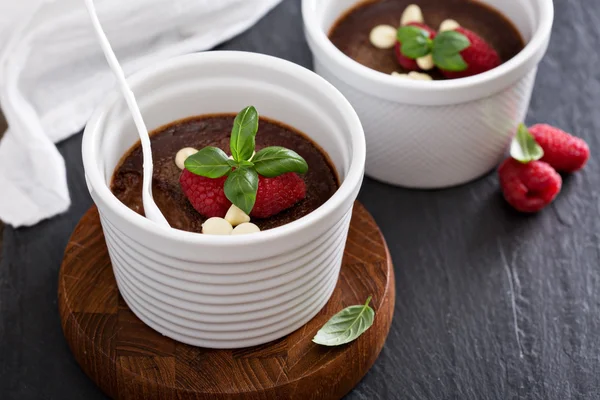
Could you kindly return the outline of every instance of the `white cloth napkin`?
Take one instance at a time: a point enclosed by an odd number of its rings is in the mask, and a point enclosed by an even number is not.
[[[0,219],[14,226],[29,226],[67,210],[70,204],[64,160],[54,144],[81,130],[96,106],[115,82],[97,42],[83,0],[19,0],[7,2],[0,1],[0,104],[10,127],[0,142]],[[254,24],[282,0],[95,0],[97,11],[105,31],[127,75],[158,60],[190,52],[206,50],[242,32]]]

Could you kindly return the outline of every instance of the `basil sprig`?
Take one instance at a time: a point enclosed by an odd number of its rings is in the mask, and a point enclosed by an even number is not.
[[[439,33],[433,40],[429,32],[416,26],[404,26],[399,28],[397,34],[397,38],[401,44],[401,53],[408,58],[415,59],[431,54],[435,65],[443,70],[457,72],[466,70],[468,66],[460,53],[471,45],[469,39],[464,35],[455,31],[447,31]]]
[[[259,175],[270,178],[291,172],[303,174],[308,171],[308,166],[305,160],[294,151],[278,146],[266,147],[255,154],[255,139],[258,129],[259,115],[254,106],[247,106],[235,118],[230,140],[231,160],[222,149],[214,147],[206,147],[186,159],[184,164],[186,169],[194,174],[214,179],[227,176],[224,186],[225,195],[229,200],[247,214],[251,212],[256,200],[259,179]]]

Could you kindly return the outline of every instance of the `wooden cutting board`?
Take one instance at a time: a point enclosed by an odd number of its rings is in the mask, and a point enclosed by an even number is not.
[[[101,228],[97,208],[91,208],[77,226],[66,249],[60,273],[58,297],[64,335],[77,361],[85,373],[108,395],[116,399],[139,400],[164,399],[229,400],[278,399],[339,399],[353,388],[373,365],[383,346],[389,330],[394,308],[395,290],[393,266],[385,241],[375,222],[362,205],[356,202],[340,275],[336,288],[329,302],[319,314],[304,327],[281,339],[261,346],[234,350],[213,350],[181,344],[162,335],[143,324],[131,311],[119,294]],[[321,326],[333,315],[349,305],[363,304],[369,295],[374,296],[371,305],[377,313],[373,326],[356,341],[340,347],[324,347],[312,343],[312,339]]]

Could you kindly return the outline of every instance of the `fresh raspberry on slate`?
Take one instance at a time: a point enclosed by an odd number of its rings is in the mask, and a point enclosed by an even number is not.
[[[501,60],[496,50],[477,34],[469,30],[462,27],[458,27],[454,31],[466,36],[470,43],[470,46],[460,52],[460,54],[468,66],[466,70],[460,71],[447,71],[440,68],[445,77],[452,79],[468,77],[488,71],[501,65]]]
[[[402,54],[401,50],[402,43],[398,40],[395,45],[395,53],[398,63],[407,71],[419,71],[421,70],[417,64],[416,59],[412,59]],[[430,36],[429,37],[430,39],[434,39],[437,33],[437,32],[424,23],[411,22],[405,26],[414,26],[422,29],[428,32]]]
[[[272,178],[259,177],[258,192],[257,190],[256,201],[252,210],[250,216],[257,218],[267,218],[291,207],[301,200],[305,198],[306,192],[306,186],[304,181],[297,173],[285,173],[285,174]]]
[[[544,151],[544,155],[541,160],[548,163],[558,171],[565,172],[574,172],[583,168],[589,159],[590,151],[586,142],[582,139],[574,136],[562,130],[546,124],[538,124],[529,128],[530,132]]]
[[[226,197],[223,189],[226,177],[213,179],[194,174],[185,168],[181,174],[180,181],[181,188],[195,210],[205,217],[224,217],[232,203]]]
[[[508,158],[503,163],[498,170],[501,188],[505,198],[509,204],[519,211],[527,213],[533,213],[539,211],[552,202],[561,190],[562,182],[561,176],[548,164],[542,161],[533,161],[526,163],[522,163],[512,158]]]

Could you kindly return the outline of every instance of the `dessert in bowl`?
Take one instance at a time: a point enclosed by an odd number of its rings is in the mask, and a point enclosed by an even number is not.
[[[86,178],[91,195],[97,206],[119,289],[128,305],[141,320],[154,329],[176,340],[193,345],[214,348],[235,348],[261,344],[282,337],[306,323],[324,306],[335,287],[345,244],[353,204],[362,182],[365,154],[364,134],[358,117],[346,99],[332,86],[312,72],[286,61],[262,55],[239,52],[208,52],[176,58],[135,74],[130,81],[148,128],[156,131],[152,139],[155,166],[153,191],[156,201],[172,227],[163,227],[143,217],[136,189],[142,162],[136,146],[137,134],[125,103],[116,92],[99,108],[86,127],[83,142],[83,155]],[[256,155],[267,146],[285,146],[303,156],[309,167],[299,175],[306,185],[305,196],[277,215],[267,218],[249,216],[262,231],[243,235],[213,235],[200,233],[210,217],[197,212],[177,176],[182,173],[176,159],[181,148],[211,146],[226,149],[235,114],[250,104],[267,118],[261,119],[256,136]]]
[[[401,186],[421,188],[439,188],[465,183],[490,171],[501,161],[519,124],[526,115],[539,62],[546,52],[553,20],[552,0],[455,0],[443,2],[428,0],[412,2],[404,0],[381,0],[371,1],[335,0],[324,2],[316,0],[303,0],[302,9],[307,40],[314,57],[315,71],[335,85],[351,102],[362,121],[367,137],[366,173],[379,180]],[[466,45],[459,47],[454,39],[461,36]],[[454,48],[441,46],[442,42],[454,44]],[[456,58],[465,65],[457,69]],[[478,66],[482,52],[484,62]]]

